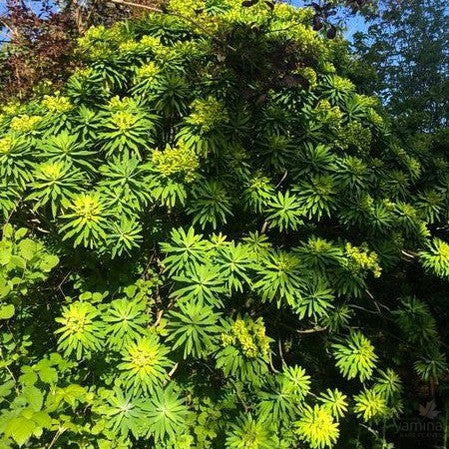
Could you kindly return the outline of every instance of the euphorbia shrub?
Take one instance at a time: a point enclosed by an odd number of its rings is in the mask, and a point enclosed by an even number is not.
[[[0,245],[1,407],[0,423],[1,447],[65,448],[283,448],[368,447],[385,442],[385,429],[419,393],[435,389],[447,370],[440,339],[445,337],[446,301],[449,255],[447,236],[448,203],[445,154],[430,154],[424,145],[405,149],[391,133],[376,99],[361,95],[345,73],[351,73],[351,59],[342,40],[326,40],[310,28],[314,11],[276,4],[273,10],[264,3],[248,8],[233,0],[209,2],[172,0],[167,15],[153,14],[141,20],[90,29],[77,45],[85,63],[60,91],[20,104],[4,104],[0,127],[0,208],[4,227]]]

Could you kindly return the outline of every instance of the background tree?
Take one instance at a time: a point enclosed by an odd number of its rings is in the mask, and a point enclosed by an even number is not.
[[[141,10],[101,0],[72,1],[68,0],[6,0],[0,18],[0,23],[2,34],[0,57],[2,67],[0,77],[1,98],[24,98],[29,95],[33,89],[46,88],[50,91],[59,88],[80,60],[73,52],[77,40],[90,26],[99,24],[110,25],[116,21],[140,14]],[[161,6],[164,2],[157,0],[139,0],[140,4]],[[44,85],[52,82],[52,87]]]
[[[405,133],[420,131],[434,131],[449,124],[449,32],[449,9],[445,0],[405,0],[398,2],[380,2],[380,14],[373,18],[367,32],[355,34],[354,48],[357,55],[365,64],[375,69],[376,77],[364,86],[380,95],[388,109],[398,121],[398,130]]]

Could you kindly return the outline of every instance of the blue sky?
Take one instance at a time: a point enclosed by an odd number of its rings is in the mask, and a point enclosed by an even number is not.
[[[353,34],[359,31],[367,31],[367,26],[366,22],[362,16],[358,14],[350,17],[347,23],[348,28],[345,32],[346,37],[350,40],[352,38]],[[291,0],[290,3],[296,6],[301,6],[306,4],[310,4],[309,0],[303,1],[305,0]]]
[[[345,33],[348,39],[351,39],[354,33],[360,31],[366,31],[367,29],[367,24],[365,20],[362,16],[358,15],[355,16],[351,18],[348,22],[348,28]]]

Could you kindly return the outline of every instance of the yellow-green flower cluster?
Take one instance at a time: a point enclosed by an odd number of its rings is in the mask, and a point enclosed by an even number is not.
[[[329,242],[324,239],[320,238],[314,238],[309,240],[308,245],[310,249],[311,252],[317,254],[325,254],[332,250],[333,246],[332,243]]]
[[[103,206],[97,194],[79,194],[71,205],[74,214],[80,218],[82,223],[97,222],[101,219],[103,210]]]
[[[197,156],[192,148],[187,147],[183,142],[179,142],[176,147],[167,146],[165,151],[155,150],[152,156],[152,162],[157,171],[161,173],[163,176],[168,177],[174,174],[183,174],[186,181],[189,182],[195,178],[196,172],[199,166],[199,162]]]
[[[41,120],[41,116],[32,115],[34,116],[25,115],[13,117],[10,124],[11,130],[17,133],[22,134],[26,134],[36,130],[38,125]]]
[[[104,25],[100,25],[98,26],[89,28],[83,36],[78,39],[78,44],[81,46],[85,46],[87,47],[92,44],[92,42],[98,41],[105,40],[108,33],[108,31]]]
[[[54,183],[60,179],[65,173],[67,169],[64,163],[60,161],[55,162],[47,162],[39,167],[39,171],[42,177]]]
[[[57,321],[64,325],[66,328],[65,332],[69,334],[75,334],[79,339],[85,331],[92,323],[96,315],[96,310],[91,304],[82,302],[77,302],[72,304],[64,310],[62,317],[57,319]]]
[[[111,122],[115,125],[118,131],[122,134],[131,129],[134,125],[137,119],[132,113],[125,111],[120,111],[113,114],[111,118]]]
[[[10,102],[2,106],[2,112],[7,115],[13,116],[18,114],[20,109],[20,103],[13,101],[14,102]]]
[[[42,101],[42,103],[50,112],[55,113],[62,114],[70,112],[74,108],[69,98],[64,96],[57,95],[53,96],[46,95]]]
[[[360,196],[358,200],[357,201],[357,207],[361,210],[367,213],[370,213],[373,209],[374,205],[374,201],[371,195],[367,194],[363,194],[365,195]]]
[[[366,244],[364,244],[360,247],[356,247],[351,245],[351,243],[347,243],[345,247],[345,251],[349,261],[351,269],[355,271],[368,270],[372,271],[376,278],[380,277],[381,273],[381,268],[378,261],[378,255],[373,251],[370,252]]]
[[[147,49],[154,49],[154,50],[158,49],[163,45],[158,37],[153,36],[149,35],[146,35],[141,38],[140,43],[141,47]]]
[[[255,321],[249,318],[245,319],[238,318],[232,325],[230,331],[221,335],[223,346],[234,345],[238,345],[245,356],[249,358],[256,358],[260,357],[266,360],[269,358],[270,350],[270,339],[266,334],[265,326],[261,317]]]
[[[438,238],[434,238],[428,245],[428,247],[426,250],[419,253],[421,261],[424,267],[425,268],[430,271],[433,272],[442,278],[447,278],[449,275],[449,244],[446,242]]]
[[[87,67],[83,68],[78,68],[74,71],[73,76],[76,76],[80,78],[84,78],[86,79],[90,77],[93,73],[93,69],[90,67]]]
[[[196,13],[196,11],[202,11],[206,5],[206,0],[170,0],[169,5],[170,10],[189,16]]]
[[[338,92],[344,93],[348,93],[353,91],[355,90],[355,86],[354,85],[349,79],[341,77],[335,74],[332,78],[331,84],[334,90]]]
[[[416,158],[408,156],[407,156],[404,161],[405,164],[412,178],[416,179],[420,176],[422,167],[420,161]]]
[[[145,35],[138,41],[132,39],[128,39],[118,44],[118,49],[120,53],[145,52],[151,51],[156,54],[166,47],[162,44],[159,38],[149,35]]]
[[[8,154],[14,147],[14,140],[12,136],[6,135],[5,137],[1,138],[0,139],[0,154]]]
[[[131,53],[139,50],[141,48],[140,47],[139,43],[133,40],[129,40],[119,44],[119,52],[122,53]]]
[[[329,48],[337,44],[320,38],[310,25],[310,22],[314,12],[311,8],[292,8],[286,5],[276,3],[273,11],[268,8],[264,2],[257,2],[250,8],[242,7],[242,0],[224,0],[219,3],[222,10],[219,15],[211,15],[208,11],[208,2],[204,0],[169,0],[168,9],[176,14],[194,19],[198,26],[194,31],[206,34],[214,32],[220,27],[237,23],[258,24],[270,24],[271,29],[283,34],[288,38],[296,40],[297,51],[315,55],[320,54],[325,55]],[[286,22],[291,25],[286,27]]]
[[[206,41],[186,40],[188,41],[182,41],[176,42],[173,46],[173,51],[177,53],[181,57],[191,57],[199,53],[209,53],[214,50],[210,43]]]
[[[160,73],[160,69],[155,62],[152,61],[140,67],[136,70],[135,78],[137,81],[146,80],[152,80]]]
[[[192,104],[192,112],[187,120],[189,123],[200,127],[203,132],[208,132],[217,126],[228,122],[229,120],[228,114],[222,103],[210,95],[207,99],[197,99]]]
[[[294,21],[299,23],[304,22],[310,22],[310,20],[313,16],[314,13],[312,9],[300,8],[293,8],[286,3],[276,3],[275,10],[276,18],[283,21]]]
[[[318,34],[314,31],[310,25],[302,24],[298,24],[291,29],[288,33],[293,39],[297,40],[297,51],[302,52],[306,54],[325,54],[326,50],[325,45],[322,39],[320,39]]]
[[[139,109],[138,103],[133,99],[129,97],[124,97],[120,98],[119,96],[113,96],[109,101],[107,105],[107,110],[112,113],[115,112],[125,112],[138,111]]]
[[[354,94],[354,100],[359,104],[362,106],[372,108],[378,106],[379,106],[379,102],[377,98],[368,96],[366,95],[358,94]]]
[[[332,74],[336,72],[336,67],[331,62],[327,61],[325,61],[322,65],[321,69],[323,73]]]
[[[81,359],[82,354],[100,348],[100,330],[99,323],[97,319],[98,315],[97,309],[91,303],[76,301],[63,309],[62,317],[56,318],[56,321],[62,325],[56,332],[59,336],[58,343],[59,349],[63,350],[66,356],[75,351],[77,359]]]
[[[345,126],[341,127],[338,131],[338,138],[340,146],[344,149],[353,146],[361,152],[368,152],[370,147],[372,138],[372,134],[369,128],[363,126],[360,122],[356,121],[351,121]]]
[[[316,106],[315,109],[316,120],[328,126],[332,129],[339,130],[343,119],[343,113],[338,106],[332,106],[328,100],[320,100]]]
[[[190,435],[185,434],[187,435],[180,435],[174,443],[173,449],[192,449],[195,447],[195,443],[194,438]]]
[[[78,47],[83,53],[87,53],[92,59],[103,59],[113,54],[114,50],[114,46],[118,46],[129,39],[127,31],[124,22],[118,22],[108,29],[103,25],[92,27],[81,37],[78,40]]]

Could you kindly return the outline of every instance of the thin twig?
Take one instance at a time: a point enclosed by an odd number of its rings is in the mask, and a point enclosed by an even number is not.
[[[239,399],[245,410],[245,413],[247,413],[251,408],[246,402],[241,395],[239,389],[235,383],[231,378],[227,379],[231,382],[235,389],[235,392],[238,399]]]
[[[401,253],[408,258],[413,259],[419,256],[419,254],[414,252],[402,250],[401,249]]]
[[[52,440],[48,446],[47,449],[51,449],[54,445],[58,439],[66,430],[67,429],[63,427],[59,427],[58,431],[57,431]]]
[[[177,369],[179,365],[179,363],[176,363],[168,374],[168,377],[171,378]]]
[[[283,182],[284,182],[288,175],[288,171],[285,171],[282,177],[275,187],[275,189],[279,188]],[[265,220],[262,226],[261,230],[261,234],[264,234],[267,230],[269,225],[269,221],[267,220]]]
[[[275,189],[276,189],[281,186],[281,185],[285,179],[286,179],[288,175],[288,171],[285,171],[282,177],[278,183],[275,187]]]
[[[19,393],[19,390],[17,386],[17,381],[13,373],[10,369],[7,363],[7,362],[3,356],[3,353],[0,347],[0,356],[5,363],[4,364],[5,368],[10,376],[14,383],[14,387],[17,393]]]
[[[323,332],[327,330],[327,328],[323,327],[314,327],[314,328],[303,330],[298,330],[295,332],[302,334],[308,334],[320,332]]]
[[[160,323],[164,313],[164,310],[159,310],[157,314],[157,317],[155,323],[154,322],[153,327],[157,327]]]
[[[280,339],[279,338],[278,343],[279,355],[281,359],[283,366],[283,367],[287,366],[287,365],[284,358],[282,348],[282,343]]]
[[[357,309],[364,311],[368,313],[379,315],[380,313],[378,311],[374,311],[364,308],[364,307],[353,304],[349,304],[349,307]]]
[[[273,372],[277,374],[278,373],[280,372],[274,367],[272,359],[272,357],[270,354],[269,360],[269,364]]]

